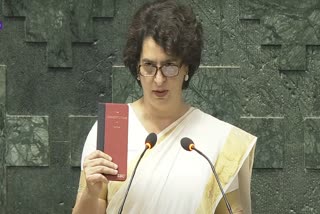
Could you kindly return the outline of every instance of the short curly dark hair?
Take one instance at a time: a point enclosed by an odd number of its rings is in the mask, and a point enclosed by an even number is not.
[[[201,23],[197,20],[192,8],[186,5],[181,5],[173,0],[160,0],[153,2],[144,4],[136,13],[129,28],[127,42],[123,53],[124,65],[128,67],[133,76],[137,78],[137,68],[140,58],[144,39],[151,36],[157,44],[161,46],[165,51],[169,55],[181,58],[183,64],[187,65],[189,70],[189,80],[184,82],[183,88],[187,88],[190,80],[199,66],[200,62],[203,43],[202,34],[203,31]]]

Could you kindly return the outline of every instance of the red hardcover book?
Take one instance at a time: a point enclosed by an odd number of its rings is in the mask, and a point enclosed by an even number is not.
[[[101,150],[112,157],[114,163],[118,165],[118,175],[106,175],[108,180],[117,181],[124,181],[127,176],[127,164],[128,142],[128,105],[126,104],[104,103],[100,103],[98,109],[98,130],[97,149]]]

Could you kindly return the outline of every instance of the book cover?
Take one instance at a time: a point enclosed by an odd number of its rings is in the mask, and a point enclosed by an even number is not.
[[[113,181],[124,181],[127,176],[127,167],[128,145],[128,104],[104,103],[99,103],[98,110],[98,118],[97,149],[102,151],[112,157],[114,163],[118,165],[118,175],[106,175],[107,179]]]

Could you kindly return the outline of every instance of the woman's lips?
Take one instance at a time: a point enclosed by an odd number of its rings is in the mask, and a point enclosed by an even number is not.
[[[163,97],[167,95],[168,91],[169,90],[153,90],[153,93],[158,97]]]

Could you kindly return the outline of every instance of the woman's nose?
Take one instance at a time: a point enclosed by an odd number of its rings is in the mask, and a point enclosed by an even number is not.
[[[167,77],[163,75],[162,71],[159,69],[156,74],[154,78],[154,81],[159,85],[163,84],[163,82],[165,82]]]

